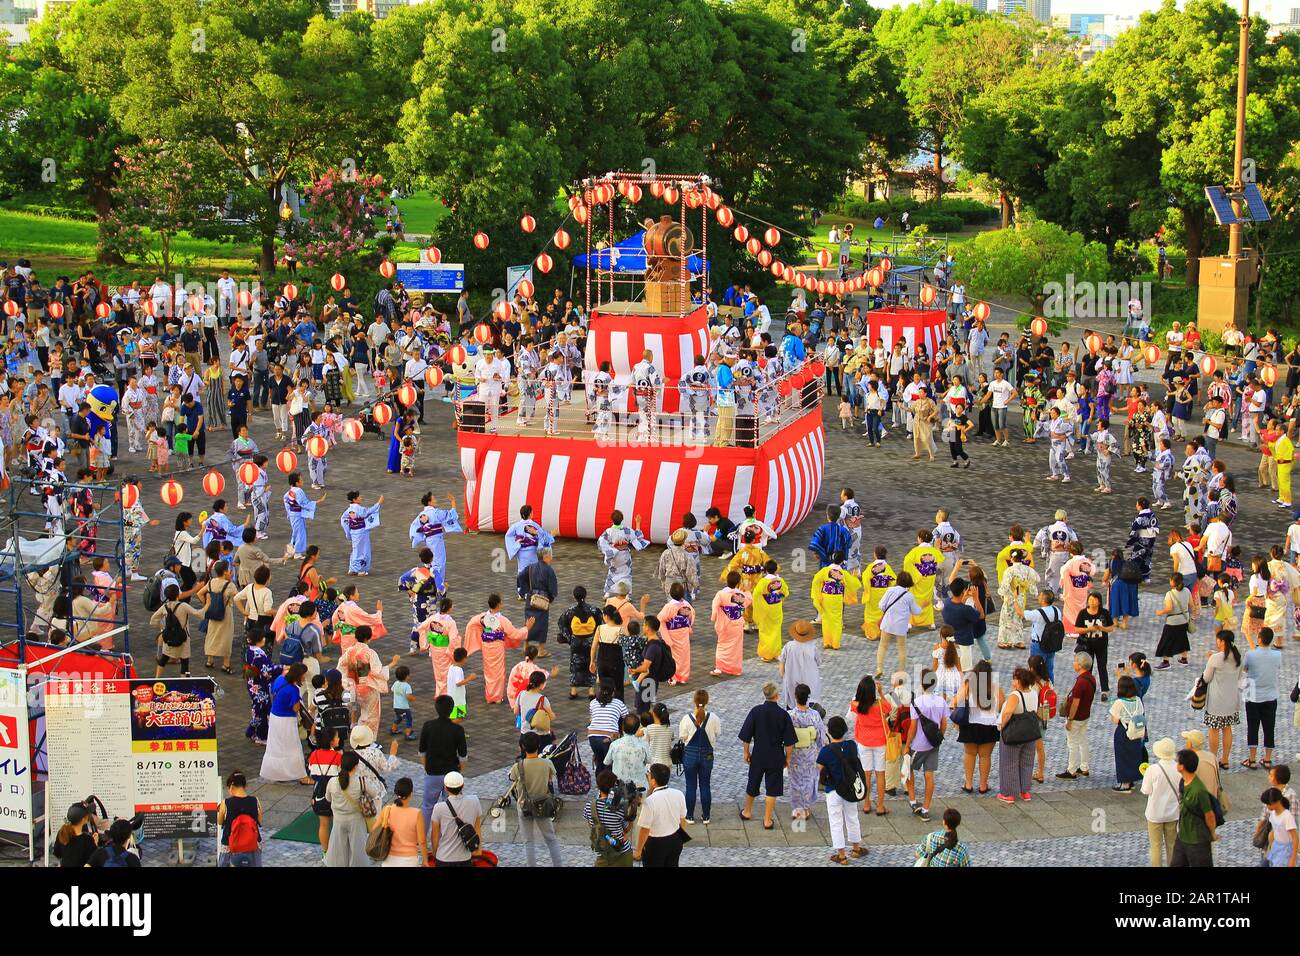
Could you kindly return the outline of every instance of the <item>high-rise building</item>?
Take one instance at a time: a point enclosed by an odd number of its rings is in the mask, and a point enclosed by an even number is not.
[[[385,18],[394,8],[408,6],[408,0],[330,0],[329,6],[331,14],[336,17],[348,12],[368,12],[377,19]]]
[[[962,4],[973,7],[977,11],[982,13],[987,12],[987,0],[957,0]]]
[[[1001,0],[1001,13],[1006,16],[1010,16],[1027,11],[1036,22],[1047,24],[1052,23],[1051,0]]]

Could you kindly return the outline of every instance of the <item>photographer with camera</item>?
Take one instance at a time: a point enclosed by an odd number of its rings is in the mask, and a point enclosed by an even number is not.
[[[631,816],[627,811],[631,805],[626,799],[626,794],[616,775],[611,770],[601,770],[596,777],[597,795],[589,800],[584,807],[584,817],[591,828],[591,846],[596,855],[594,866],[599,867],[631,867],[633,863],[633,849],[627,838],[626,829]]]
[[[682,792],[669,787],[671,771],[666,764],[652,764],[645,775],[648,786],[637,821],[638,835],[634,858],[641,861],[644,867],[678,867],[682,848],[690,838],[686,831],[685,797]]]

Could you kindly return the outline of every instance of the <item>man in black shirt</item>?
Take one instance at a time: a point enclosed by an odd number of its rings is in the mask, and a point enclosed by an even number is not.
[[[644,634],[646,645],[642,652],[642,661],[637,665],[629,669],[629,675],[638,678],[634,705],[637,714],[644,714],[655,704],[657,697],[657,690],[665,657],[665,644],[660,638],[660,621],[655,615],[647,615],[644,619]]]
[[[747,714],[738,735],[743,744],[744,761],[748,766],[748,777],[742,819],[751,820],[754,802],[763,786],[765,793],[763,824],[765,829],[773,829],[777,798],[783,795],[783,771],[797,740],[791,716],[777,701],[780,691],[778,684],[770,682],[763,687],[764,702],[756,706]]]
[[[437,697],[434,702],[436,718],[423,724],[420,735],[418,749],[423,758],[426,773],[422,805],[426,827],[431,827],[433,806],[444,796],[444,779],[447,773],[463,770],[463,763],[467,756],[467,743],[464,728],[450,719],[455,705],[451,696],[444,694]]]

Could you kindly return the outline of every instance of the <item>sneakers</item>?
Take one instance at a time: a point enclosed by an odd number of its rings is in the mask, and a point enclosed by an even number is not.
[[[1016,798],[1008,796],[1005,796],[999,793],[996,798],[1000,802],[1007,804],[1014,804]]]
[[[1069,476],[1065,476],[1061,479],[1062,483],[1067,483],[1071,482],[1071,478]]]
[[[918,814],[917,814],[922,821],[928,822],[932,819],[929,811],[923,807],[921,807]]]
[[[1029,802],[1033,796],[1028,792],[1024,792],[1020,794],[1020,799],[1024,802]]]
[[[922,806],[917,802],[912,800],[908,803],[913,814],[919,816],[922,814],[923,810]]]
[[[1168,669],[1172,666],[1168,660],[1163,660],[1152,669],[1161,670]]]
[[[1055,775],[1057,779],[1068,780],[1073,780],[1077,778],[1077,774],[1068,770],[1060,772]]]
[[[1078,776],[1084,777],[1085,778],[1089,777],[1089,769],[1083,768],[1076,772]]]

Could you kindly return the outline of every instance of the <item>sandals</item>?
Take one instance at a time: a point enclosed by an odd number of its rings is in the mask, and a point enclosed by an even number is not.
[[[1273,766],[1273,763],[1271,759],[1267,760],[1262,760],[1258,763],[1260,767],[1267,770],[1271,770]]]
[[[877,809],[875,812],[875,816],[882,817],[891,813],[891,811],[887,809]]]
[[[229,675],[233,674],[233,671],[230,666],[222,666],[220,669],[222,673]]]
[[[869,851],[864,847],[856,847],[850,850],[850,855],[855,858],[860,858],[867,855]]]
[[[1220,762],[1218,765],[1220,769],[1225,770],[1229,770],[1229,764],[1226,762]]]
[[[848,865],[849,861],[848,857],[842,853],[830,855],[829,860],[833,863],[841,865]]]
[[[972,787],[962,786],[961,789],[964,794],[970,795],[974,793],[974,788]]]
[[[1241,761],[1240,766],[1249,769],[1256,769],[1257,765],[1255,760],[1249,759],[1245,759]]]

